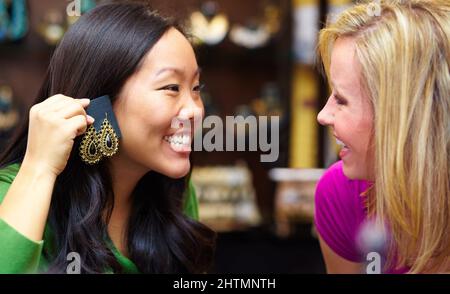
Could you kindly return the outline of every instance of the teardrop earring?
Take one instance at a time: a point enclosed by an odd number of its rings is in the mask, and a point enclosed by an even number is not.
[[[119,144],[118,138],[112,126],[108,120],[107,113],[105,113],[106,117],[103,121],[102,124],[101,130],[99,136],[99,144],[100,150],[103,156],[108,157],[110,157],[117,153]]]
[[[101,160],[103,156],[99,146],[98,140],[98,136],[94,126],[92,124],[85,134],[80,145],[80,156],[83,161],[88,164],[92,165],[97,163]]]

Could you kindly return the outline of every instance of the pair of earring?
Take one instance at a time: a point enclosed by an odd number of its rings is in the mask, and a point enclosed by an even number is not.
[[[99,132],[97,132],[93,123],[89,128],[84,136],[80,145],[80,156],[83,161],[88,164],[92,165],[97,163],[104,157],[111,157],[118,152],[119,142],[118,137],[110,123],[107,118],[107,113],[105,113],[106,117],[103,121]]]

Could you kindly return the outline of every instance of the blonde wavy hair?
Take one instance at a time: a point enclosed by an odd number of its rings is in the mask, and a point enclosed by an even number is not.
[[[410,267],[410,273],[429,272],[442,272],[450,270],[450,85],[450,0],[388,0],[358,2],[355,6],[339,15],[336,21],[328,24],[319,34],[319,54],[328,77],[332,48],[338,37],[354,37],[357,55],[362,68],[361,81],[370,98],[374,109],[375,183],[368,195],[370,211],[383,223],[387,224],[390,236],[389,265]]]

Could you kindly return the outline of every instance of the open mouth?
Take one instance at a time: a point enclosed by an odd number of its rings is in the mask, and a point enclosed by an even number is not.
[[[343,148],[347,148],[347,147],[344,142],[343,142],[340,140],[336,138],[336,143],[340,146],[345,147]]]
[[[171,148],[176,152],[190,152],[191,150],[191,146],[192,138],[191,133],[188,133],[185,132],[181,133],[176,133],[170,136],[164,136],[164,141],[168,142]]]
[[[345,143],[337,138],[336,139],[336,143],[340,146],[342,146],[342,148],[339,153],[339,157],[342,159],[344,159],[344,157],[345,157],[350,153],[350,149],[345,145]]]

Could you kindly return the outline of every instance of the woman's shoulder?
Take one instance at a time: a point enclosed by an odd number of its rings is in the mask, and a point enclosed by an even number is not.
[[[366,215],[362,193],[366,191],[369,185],[366,181],[348,179],[343,173],[342,160],[331,166],[324,174],[319,181],[316,189],[315,198],[315,222],[317,230],[324,241],[338,254],[348,260],[355,261],[359,261],[359,255],[356,246],[356,236],[360,226],[366,217]]]

